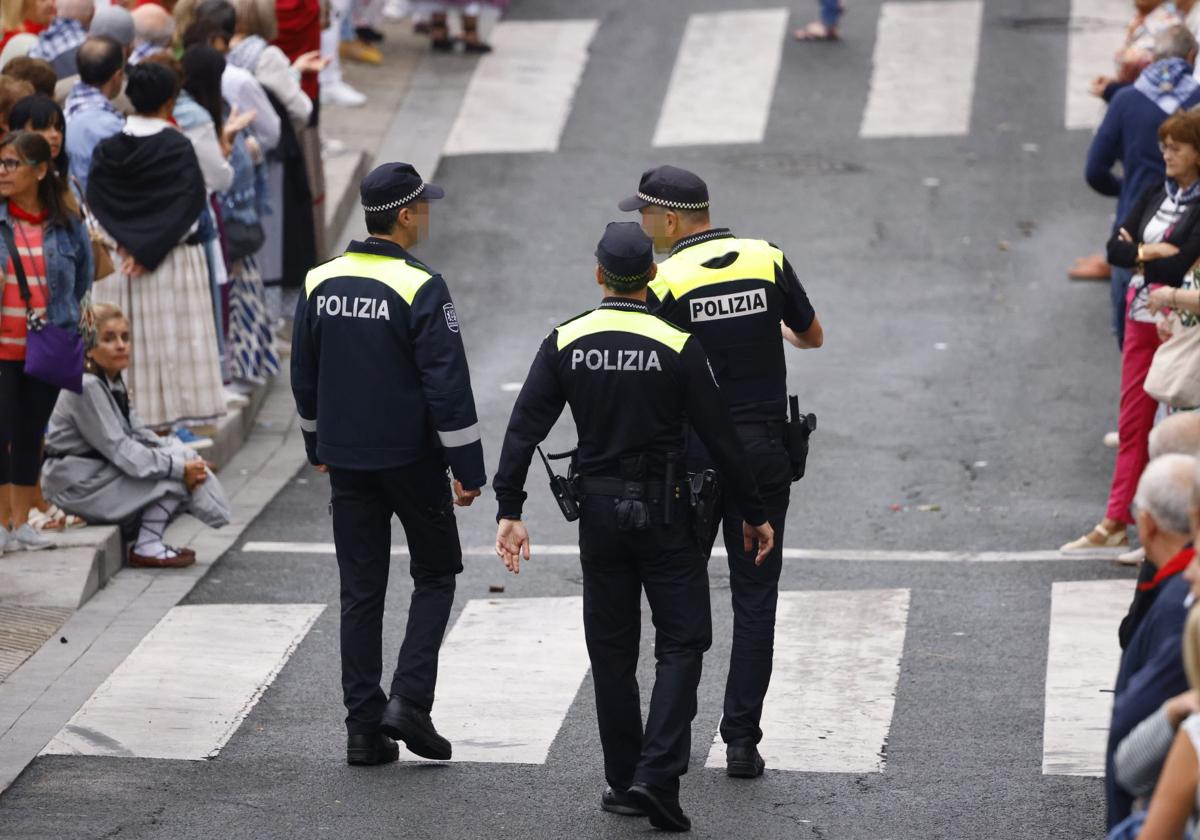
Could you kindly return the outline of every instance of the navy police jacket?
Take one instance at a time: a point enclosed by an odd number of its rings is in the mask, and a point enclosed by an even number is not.
[[[372,237],[363,242],[352,241],[346,253],[309,271],[295,317],[291,367],[291,383],[311,463],[353,470],[379,470],[407,465],[440,448],[453,474],[468,490],[484,486],[486,478],[479,428],[459,322],[445,282],[397,244]]]

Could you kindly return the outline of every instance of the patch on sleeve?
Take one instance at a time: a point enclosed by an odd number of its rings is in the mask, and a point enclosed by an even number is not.
[[[449,302],[443,305],[443,311],[447,327],[452,332],[459,333],[459,324],[455,308],[453,302]]]

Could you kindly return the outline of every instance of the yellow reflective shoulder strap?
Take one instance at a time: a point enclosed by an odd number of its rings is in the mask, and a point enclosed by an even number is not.
[[[662,319],[644,312],[623,311],[614,309],[596,309],[589,313],[557,327],[557,349],[561,351],[575,341],[585,336],[605,332],[620,332],[641,335],[666,346],[679,354],[690,335]]]
[[[375,280],[390,288],[411,305],[418,290],[432,276],[429,272],[400,259],[378,255],[350,252],[320,265],[308,272],[304,286],[306,297],[310,296],[316,288],[328,279],[339,277],[357,277]]]
[[[654,290],[662,300],[668,290],[676,300],[701,287],[724,282],[749,279],[758,279],[774,284],[776,268],[782,268],[783,256],[782,251],[763,240],[720,238],[688,247],[660,263],[655,280],[664,291]],[[727,266],[720,268],[707,268],[702,264],[721,257],[731,252],[737,252],[737,258]]]

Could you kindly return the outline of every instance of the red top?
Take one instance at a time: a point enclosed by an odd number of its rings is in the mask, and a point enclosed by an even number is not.
[[[0,38],[0,50],[2,50],[13,36],[24,33],[38,35],[43,31],[48,28],[48,25],[39,24],[33,21],[25,20],[18,29],[4,30],[2,38]]]
[[[46,215],[34,216],[23,211],[10,202],[9,211],[14,222],[14,237],[30,291],[31,304],[36,315],[44,316],[49,298],[45,275],[45,263],[43,255],[43,225]],[[0,293],[0,360],[21,361],[25,359],[27,327],[26,322],[26,306],[21,293],[11,256],[6,262],[2,289]]]
[[[305,52],[320,51],[321,26],[320,21],[320,0],[277,0],[276,5],[278,33],[274,42],[292,62]],[[314,103],[318,100],[318,88],[317,73],[304,73],[301,80],[301,87]]]

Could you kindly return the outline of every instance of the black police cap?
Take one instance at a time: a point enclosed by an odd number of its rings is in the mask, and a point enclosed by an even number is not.
[[[610,222],[597,246],[595,253],[600,265],[607,271],[619,277],[640,277],[648,271],[653,262],[653,253],[652,242],[637,223],[629,222],[622,223]]]
[[[700,210],[709,208],[709,196],[707,186],[701,178],[690,171],[668,165],[664,165],[645,171],[641,177],[637,193],[619,202],[618,207],[623,211],[639,210],[647,206],[654,205],[674,210]]]
[[[444,195],[444,189],[434,184],[425,182],[411,164],[398,162],[382,164],[373,170],[360,183],[361,204],[367,212],[377,212],[397,208],[418,199],[441,199]]]

